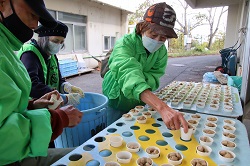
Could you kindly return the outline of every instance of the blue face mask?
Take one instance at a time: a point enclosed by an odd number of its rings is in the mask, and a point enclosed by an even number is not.
[[[62,47],[62,44],[59,44],[49,41],[48,46],[49,50],[48,48],[48,54],[49,52],[51,56],[52,55],[57,54]]]
[[[144,47],[151,53],[153,53],[159,49],[165,42],[161,41],[159,41],[152,39],[151,38],[146,36],[147,35],[143,35],[142,38],[142,42]]]

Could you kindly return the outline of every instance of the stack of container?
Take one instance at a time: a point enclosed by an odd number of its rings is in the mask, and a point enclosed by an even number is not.
[[[73,75],[78,74],[77,61],[70,59],[66,59],[64,60],[59,60],[59,67],[62,77],[65,77]]]

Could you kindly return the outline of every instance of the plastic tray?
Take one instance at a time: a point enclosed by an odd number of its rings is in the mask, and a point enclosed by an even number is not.
[[[78,165],[95,166],[101,165],[102,166],[108,161],[117,161],[115,155],[116,157],[117,152],[126,150],[126,143],[133,141],[140,142],[141,147],[138,153],[132,153],[132,158],[129,164],[121,164],[121,166],[131,165],[136,166],[136,160],[140,157],[147,156],[145,149],[149,146],[156,146],[161,150],[160,157],[153,160],[154,166],[169,162],[166,157],[169,152],[180,152],[184,157],[181,165],[184,166],[191,165],[190,163],[193,158],[201,158],[206,160],[209,166],[224,165],[245,166],[249,161],[250,152],[249,143],[245,126],[239,121],[235,119],[230,119],[236,121],[235,125],[236,129],[235,133],[236,137],[235,142],[237,146],[233,152],[237,155],[233,162],[229,163],[225,163],[219,159],[218,152],[221,148],[220,143],[222,140],[222,129],[224,117],[217,117],[218,119],[216,131],[216,135],[213,137],[214,141],[210,147],[212,148],[212,152],[209,157],[198,156],[195,147],[199,145],[198,139],[202,135],[202,131],[207,116],[211,116],[209,115],[200,114],[202,117],[194,135],[192,136],[192,140],[188,142],[182,141],[180,138],[180,130],[172,131],[167,129],[164,124],[158,113],[155,113],[152,118],[149,118],[146,124],[140,124],[135,121],[136,117],[135,115],[131,121],[125,121],[122,117],[92,138],[58,161],[52,165],[54,166],[63,165],[69,165],[74,166]],[[117,148],[111,147],[109,141],[109,137],[112,135],[119,135],[123,137],[123,143],[121,147]],[[185,115],[185,119],[189,119],[191,114],[187,113]]]
[[[234,87],[231,87],[231,90],[233,102],[233,111],[231,112],[227,112],[223,110],[223,103],[221,100],[218,110],[215,111],[210,109],[209,106],[210,105],[206,103],[205,107],[201,109],[196,107],[196,101],[190,106],[192,107],[185,107],[183,103],[184,102],[181,102],[177,105],[172,105],[170,101],[166,102],[169,106],[175,109],[183,109],[195,111],[202,113],[214,115],[216,115],[228,117],[236,118],[243,115],[243,111],[239,95],[238,89]],[[222,92],[223,92],[226,85],[222,85]],[[210,84],[211,88],[212,87],[216,86],[216,84]],[[197,84],[199,83],[195,83],[195,87]],[[164,94],[160,94],[163,96],[164,96]],[[186,83],[188,83],[187,81]]]

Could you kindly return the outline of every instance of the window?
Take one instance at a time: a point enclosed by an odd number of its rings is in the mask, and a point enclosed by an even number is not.
[[[64,43],[65,43],[65,47],[64,49],[59,52],[61,53],[71,53],[76,52],[85,51],[87,46],[86,29],[87,18],[86,16],[73,14],[62,12],[49,10],[50,14],[56,19],[62,22],[68,26],[68,31],[67,36]]]
[[[116,38],[112,36],[104,36],[104,51],[107,51],[114,47],[115,41]]]

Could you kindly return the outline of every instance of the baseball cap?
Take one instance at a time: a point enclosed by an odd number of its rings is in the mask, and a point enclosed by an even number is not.
[[[39,34],[39,37],[50,36],[61,36],[65,38],[66,38],[67,33],[68,31],[68,27],[63,23],[59,21],[58,20],[57,25],[55,28],[48,28],[42,25],[40,25],[36,30],[35,28],[34,32]]]
[[[39,17],[39,22],[44,26],[50,28],[52,28],[56,27],[57,23],[56,21],[50,14],[46,8],[43,0],[24,0],[28,5]]]
[[[151,23],[147,26],[152,30],[155,31],[159,34],[161,35],[165,35],[169,38],[178,38],[178,37],[173,28],[174,28],[175,23],[176,19],[176,14],[173,8],[164,2],[160,3],[157,3],[149,7],[144,15],[143,19],[148,22]]]

